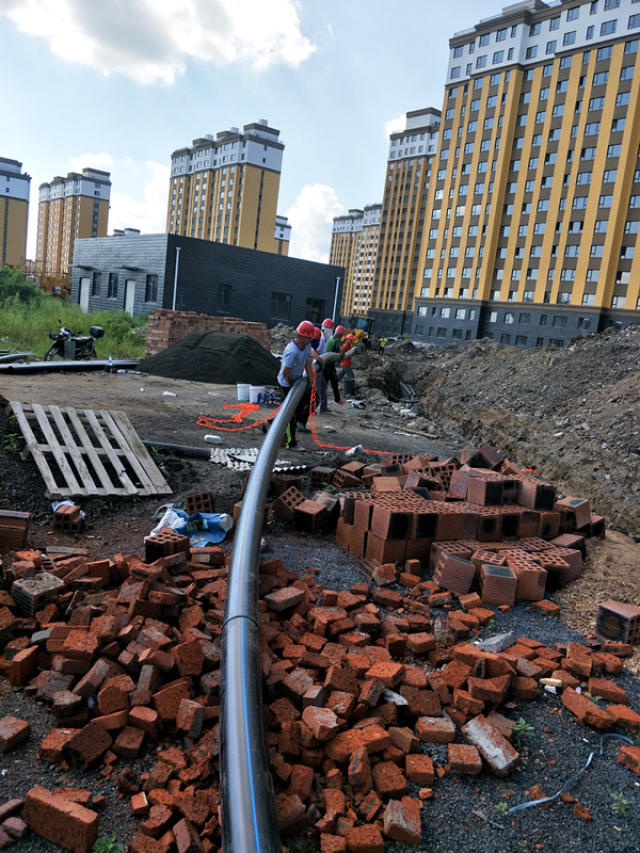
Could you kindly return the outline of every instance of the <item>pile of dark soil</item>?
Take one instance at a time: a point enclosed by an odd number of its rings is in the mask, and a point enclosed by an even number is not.
[[[138,370],[163,377],[221,384],[248,383],[255,385],[275,385],[279,366],[278,360],[251,338],[246,336],[203,331],[193,333],[149,359],[140,362]]]

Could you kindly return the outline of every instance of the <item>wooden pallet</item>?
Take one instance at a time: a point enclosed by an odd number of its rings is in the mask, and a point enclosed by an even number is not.
[[[52,499],[77,497],[171,494],[171,490],[124,412],[100,410],[78,410],[70,407],[46,406],[16,402],[10,402],[9,407],[16,419],[26,443],[24,454],[32,456],[46,484],[46,496]]]

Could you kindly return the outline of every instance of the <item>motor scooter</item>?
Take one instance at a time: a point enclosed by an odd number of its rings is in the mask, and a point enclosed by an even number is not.
[[[45,354],[44,359],[49,360],[58,357],[68,360],[81,360],[97,358],[95,346],[95,341],[104,336],[104,328],[97,326],[90,327],[88,336],[83,336],[78,333],[74,334],[71,330],[62,325],[62,321],[58,319],[60,326],[58,332],[49,331],[48,336],[53,342],[49,349]]]

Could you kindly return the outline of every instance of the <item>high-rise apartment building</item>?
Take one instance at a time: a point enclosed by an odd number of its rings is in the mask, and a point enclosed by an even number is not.
[[[345,279],[343,286],[340,314],[344,317],[356,316],[365,317],[371,305],[374,277],[378,254],[381,211],[381,204],[365,205],[364,210],[356,209],[349,210],[347,215],[334,218],[333,223],[330,256],[330,263],[345,267]]]
[[[290,234],[290,227],[277,224],[277,206],[284,145],[279,139],[279,131],[269,126],[266,120],[244,125],[242,132],[237,127],[193,140],[192,146],[175,150],[172,155],[166,230],[171,233],[282,254]]]
[[[36,252],[36,272],[43,275],[68,276],[71,268],[75,238],[107,236],[110,193],[111,188],[110,173],[92,168],[84,168],[81,173],[69,172],[65,178],[57,176],[49,183],[40,184],[39,191],[38,226]]]
[[[410,331],[421,240],[424,227],[425,206],[431,178],[431,164],[436,152],[441,111],[431,108],[407,112],[404,130],[391,134],[381,214],[380,235],[371,306],[369,316],[374,318],[376,331],[389,335],[399,335]]]
[[[291,227],[286,216],[276,215],[275,232],[274,236],[276,243],[276,253],[288,256],[291,233]]]
[[[0,157],[0,267],[7,265],[17,267],[24,267],[26,256],[27,227],[30,186],[31,177],[27,174],[22,172],[22,163],[16,160]]]
[[[439,146],[432,168],[412,327],[414,337],[438,344],[484,336],[522,347],[564,342],[577,334],[596,330],[611,322],[623,323],[640,320],[640,70],[638,63],[640,28],[639,0],[563,0],[553,3],[531,0],[506,7],[502,12],[451,38]]]

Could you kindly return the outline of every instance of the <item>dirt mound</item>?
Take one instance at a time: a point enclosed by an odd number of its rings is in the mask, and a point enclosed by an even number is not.
[[[280,354],[283,352],[288,343],[292,340],[295,335],[295,328],[282,323],[280,323],[270,330],[271,336],[271,349],[273,353]]]
[[[279,366],[279,361],[249,336],[209,332],[194,332],[173,345],[139,364],[139,369],[150,374],[176,379],[183,379],[220,384],[247,383],[255,385],[275,385]]]

